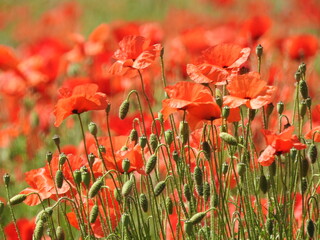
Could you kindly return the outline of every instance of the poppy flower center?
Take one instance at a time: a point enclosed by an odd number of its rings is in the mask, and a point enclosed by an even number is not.
[[[78,114],[78,110],[77,109],[73,109],[72,112],[74,114]]]

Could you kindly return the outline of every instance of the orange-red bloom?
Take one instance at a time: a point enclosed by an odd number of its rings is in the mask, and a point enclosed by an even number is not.
[[[125,75],[129,77],[133,77],[137,74],[137,70],[142,70],[150,66],[153,62],[157,56],[159,56],[161,49],[162,48],[160,44],[155,44],[150,46],[150,40],[145,38],[141,36],[126,36],[123,40],[119,42],[120,48],[115,52],[113,56],[117,61],[111,66],[109,70],[111,74],[120,75]]]
[[[251,72],[241,75],[233,75],[230,80],[230,82],[227,86],[230,95],[224,97],[224,103],[232,108],[238,107],[244,104],[251,109],[257,109],[271,102],[272,96],[276,89],[274,86],[268,86],[266,82],[261,79],[259,74],[255,72]]]
[[[290,37],[285,41],[285,49],[291,59],[300,60],[305,59],[311,57],[315,55],[319,47],[317,38],[315,36],[305,34],[307,35],[298,35]]]
[[[98,88],[97,84],[83,84],[85,85],[76,86],[73,90],[66,88],[61,88],[59,91],[62,97],[58,102],[55,107],[54,112],[55,117],[56,115],[56,120],[54,124],[57,128],[61,124],[64,119],[73,114],[79,114],[87,111],[94,110],[103,110],[107,107],[108,103],[107,96],[101,92],[97,92]]]
[[[263,133],[265,137],[268,146],[267,147],[260,156],[258,160],[259,163],[263,166],[269,166],[273,163],[275,159],[275,155],[279,155],[283,153],[287,153],[289,152],[291,148],[295,148],[298,150],[305,149],[306,145],[301,143],[296,135],[293,135],[294,129],[293,125],[279,134],[276,134],[268,130],[261,130]]]
[[[192,80],[198,83],[215,83],[224,82],[229,75],[231,71],[238,71],[239,67],[245,62],[246,62],[250,53],[250,48],[243,48],[237,45],[233,44],[221,44],[211,47],[204,51],[200,57],[195,64],[187,64],[187,72]]]

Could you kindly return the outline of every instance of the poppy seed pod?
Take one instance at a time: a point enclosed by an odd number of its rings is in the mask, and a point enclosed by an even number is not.
[[[172,156],[175,162],[179,162],[180,158],[179,159],[179,154],[178,153],[175,149],[172,154]]]
[[[95,197],[103,185],[103,183],[104,183],[102,178],[100,178],[96,180],[92,185],[90,189],[88,194],[89,198],[91,198]]]
[[[8,203],[11,205],[16,205],[22,203],[27,197],[27,195],[25,194],[19,194],[15,196],[10,199]]]
[[[57,240],[64,240],[65,238],[65,234],[61,226],[59,226],[56,228],[56,232]]]
[[[305,75],[306,71],[306,64],[305,63],[301,63],[299,66],[298,70],[300,71],[302,75]]]
[[[62,187],[63,183],[64,175],[63,177],[63,172],[61,170],[57,170],[55,177],[55,181],[57,188],[61,189],[60,188]]]
[[[256,48],[256,54],[258,58],[261,58],[263,54],[263,48],[261,44],[259,44]]]
[[[299,88],[301,95],[303,98],[303,99],[307,99],[309,95],[308,92],[308,87],[306,81],[302,80],[300,80],[299,83]]]
[[[97,133],[97,126],[94,122],[90,122],[88,125],[89,132],[95,137],[96,137]]]
[[[217,105],[221,108],[222,108],[223,102],[223,98],[222,100],[221,96],[216,96],[215,100]]]
[[[155,197],[159,196],[163,191],[164,190],[166,186],[166,182],[165,181],[161,181],[158,183],[157,184],[154,189],[154,193]]]
[[[90,223],[94,223],[96,221],[99,211],[98,206],[95,204],[92,208],[90,212],[89,219]]]
[[[8,186],[10,183],[10,175],[7,173],[5,173],[3,177],[3,180],[6,186]]]
[[[189,126],[187,122],[185,121],[181,121],[179,127],[179,135],[180,139],[182,142],[182,144],[186,144],[188,142],[189,136]]]
[[[145,170],[146,174],[150,174],[152,172],[156,165],[157,159],[157,157],[154,153],[148,160],[146,164],[146,166]]]
[[[298,83],[301,79],[301,75],[302,75],[300,71],[299,70],[297,71],[296,72],[294,76],[295,79]]]
[[[60,138],[56,133],[52,138],[52,139],[59,150],[60,144]]]
[[[119,109],[119,117],[122,121],[125,118],[129,110],[130,104],[130,102],[126,99],[127,100],[123,101]]]
[[[307,105],[305,100],[302,100],[299,105],[299,112],[301,117],[303,118],[305,116],[307,109]]]
[[[52,152],[47,152],[46,155],[46,161],[48,162],[49,166],[52,160],[52,155],[53,157]]]
[[[67,157],[65,153],[61,153],[60,155],[59,153],[59,165],[62,165],[60,166],[64,165],[65,161],[66,163]]]
[[[146,146],[147,142],[147,137],[146,136],[143,136],[139,137],[139,145],[142,147],[140,148],[144,148]]]
[[[81,180],[84,184],[87,188],[88,187],[90,183],[90,177],[91,179],[89,172],[85,171],[82,171],[81,174]]]
[[[140,194],[139,198],[139,202],[141,207],[144,212],[147,212],[148,210],[148,201],[146,195],[142,193],[143,194]]]
[[[93,153],[89,153],[91,154],[88,154],[88,158],[90,166],[92,166],[95,160],[95,155]]]
[[[222,109],[222,117],[226,119],[226,117],[227,119],[230,113],[230,107],[228,106],[224,106]]]
[[[318,152],[317,148],[315,144],[311,144],[309,148],[308,155],[308,157],[312,164],[314,164],[316,162],[317,158]]]
[[[101,145],[99,145],[99,151],[102,153],[106,153],[106,149],[105,146]]]
[[[274,107],[273,103],[269,103],[267,106],[266,111],[267,116],[270,116],[272,113],[274,109]]]
[[[237,146],[238,142],[237,144],[237,139],[233,136],[230,134],[229,133],[221,132],[219,135],[221,139],[227,143],[228,144],[233,146]]]
[[[281,101],[277,103],[277,111],[279,115],[283,115],[282,114],[284,110],[284,103]]]
[[[125,173],[129,173],[128,172],[130,168],[130,164],[131,166],[130,161],[128,158],[126,158],[122,160],[122,168]]]
[[[81,182],[81,174],[80,169],[79,171],[78,169],[74,171],[73,174],[74,179],[76,184],[79,185]]]
[[[290,157],[292,161],[294,161],[297,155],[297,149],[295,148],[291,148],[290,151]]]

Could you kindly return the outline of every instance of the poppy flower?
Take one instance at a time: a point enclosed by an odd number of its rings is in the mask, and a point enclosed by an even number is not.
[[[271,18],[265,15],[256,15],[246,20],[243,24],[242,33],[252,41],[256,41],[257,40],[262,36],[270,29],[271,25]]]
[[[195,64],[187,64],[187,72],[190,78],[197,83],[223,83],[232,71],[238,71],[241,65],[246,62],[250,53],[250,48],[243,48],[237,45],[233,44],[221,44],[211,47],[204,51]]]
[[[318,41],[316,37],[312,35],[304,34],[306,35],[298,35],[287,38],[284,44],[285,50],[288,54],[290,58],[296,60],[300,61],[300,60],[309,58],[315,55],[319,47]]]
[[[59,91],[62,97],[60,98],[55,106],[54,113],[56,120],[54,124],[57,128],[61,124],[64,119],[73,114],[80,114],[87,111],[94,110],[105,110],[108,104],[107,96],[101,92],[97,92],[98,88],[97,84],[85,84],[77,86],[72,90],[67,88],[61,88]]]
[[[25,218],[21,218],[17,220],[17,226],[19,230],[20,234],[22,240],[31,240],[33,235],[34,230],[36,225],[34,219],[30,219],[30,220]],[[19,239],[13,221],[6,226],[4,227],[4,231],[7,240],[15,240]]]
[[[210,92],[207,88],[202,85],[196,83],[190,82],[179,82],[173,86],[169,86],[165,88],[169,98],[162,101],[163,106],[161,111],[165,119],[171,114],[180,110],[186,110],[188,113],[188,118],[189,116],[193,119],[202,120],[213,120],[219,118],[221,113],[219,106],[215,102]]]
[[[317,127],[313,127],[305,136],[306,139],[312,139],[316,142],[320,142],[320,126],[315,126]]]
[[[280,155],[283,153],[287,153],[289,152],[291,148],[296,148],[297,150],[301,150],[306,148],[306,145],[301,143],[296,135],[293,134],[294,130],[294,126],[289,127],[279,134],[274,133],[268,130],[261,130],[265,137],[268,146],[267,147],[263,152],[258,159],[258,162],[263,166],[269,166],[274,162],[275,158],[276,155]]]
[[[142,70],[148,67],[152,64],[155,59],[159,55],[162,48],[160,44],[150,45],[150,40],[145,38],[141,36],[126,36],[119,43],[120,48],[115,52],[113,56],[117,61],[110,67],[109,72],[115,75],[124,75],[130,77],[137,76],[137,70]]]
[[[230,78],[230,82],[227,86],[228,93],[230,94],[224,97],[224,104],[225,104],[232,108],[238,107],[244,104],[251,109],[257,109],[271,102],[272,96],[276,89],[274,86],[268,86],[266,82],[261,79],[259,74],[255,72],[251,72],[241,75],[234,75]]]

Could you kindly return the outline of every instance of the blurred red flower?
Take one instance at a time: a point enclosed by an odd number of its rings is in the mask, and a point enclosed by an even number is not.
[[[108,103],[107,96],[101,92],[97,92],[98,88],[97,84],[85,84],[77,86],[72,90],[67,88],[62,88],[58,91],[62,97],[58,101],[58,102],[55,106],[54,113],[56,120],[54,124],[57,128],[61,124],[64,119],[73,114],[80,114],[87,111],[94,110],[103,110],[107,107]]]
[[[202,54],[197,60],[195,64],[187,64],[187,72],[190,78],[197,83],[224,83],[226,79],[229,75],[231,71],[238,71],[239,67],[245,62],[246,62],[250,53],[250,48],[243,48],[240,46],[233,44],[220,44],[209,48],[202,53]]]
[[[157,56],[159,56],[162,46],[159,44],[155,44],[150,46],[150,40],[145,38],[141,36],[126,36],[119,43],[120,48],[115,52],[113,56],[117,61],[110,67],[109,72],[115,75],[124,75],[130,77],[137,76],[137,70],[141,70],[146,68],[150,66]]]
[[[319,46],[317,38],[312,35],[307,34],[303,35],[297,35],[287,38],[284,44],[285,48],[290,58],[296,60],[300,61],[306,59],[315,55],[318,50]]]
[[[263,166],[269,166],[273,163],[275,159],[275,155],[279,155],[283,153],[287,153],[289,152],[291,148],[296,148],[297,150],[301,150],[306,148],[306,145],[300,142],[297,136],[293,134],[294,130],[294,126],[289,127],[279,134],[274,133],[268,130],[264,130],[264,129],[261,130],[265,137],[268,146],[267,147],[260,156],[258,160],[259,163]]]
[[[17,226],[19,230],[21,237],[22,240],[32,240],[32,236],[35,228],[35,220],[33,219],[30,220],[25,218],[22,218],[17,220]],[[4,230],[6,237],[7,240],[17,240],[19,239],[13,222],[12,222],[5,226]]]
[[[259,74],[255,72],[251,72],[241,75],[234,75],[230,77],[230,82],[227,86],[230,95],[224,96],[224,104],[225,104],[232,108],[238,107],[244,104],[251,109],[257,109],[271,102],[272,95],[273,95],[276,89],[274,86],[268,86],[266,82],[261,79]]]

